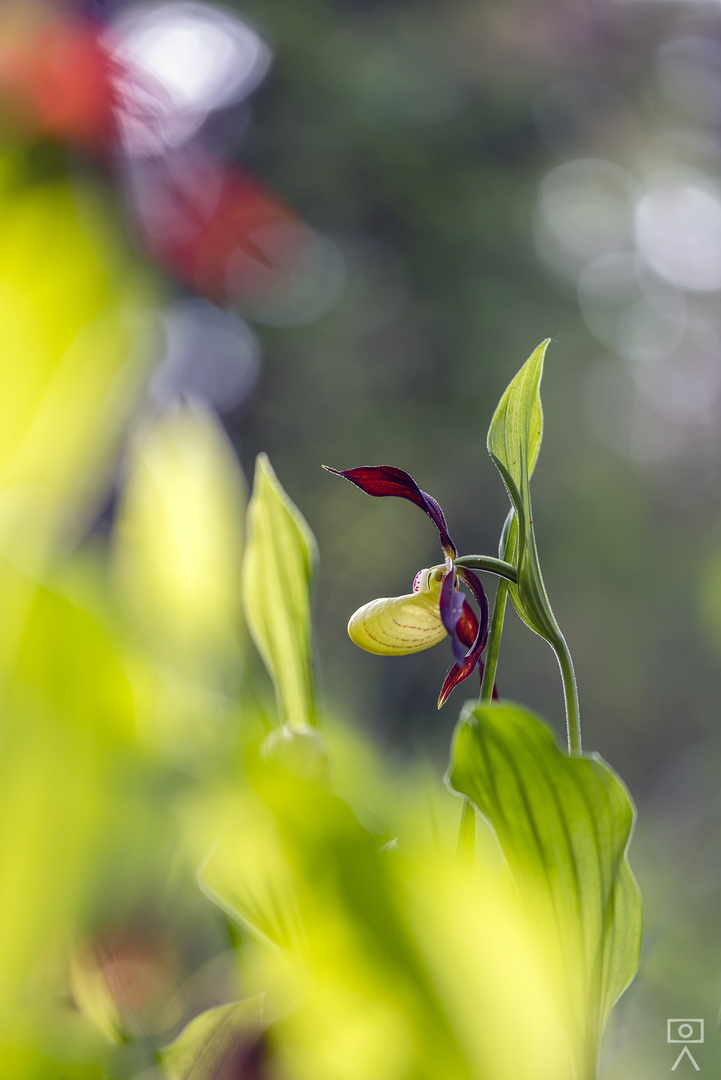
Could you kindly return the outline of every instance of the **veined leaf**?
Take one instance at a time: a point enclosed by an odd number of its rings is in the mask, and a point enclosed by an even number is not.
[[[316,722],[312,666],[312,643],[309,590],[317,558],[316,542],[305,520],[282,488],[266,456],[262,453],[257,459],[252,497],[248,508],[246,548],[242,569],[242,590],[243,606],[250,633],[274,683],[282,719],[293,726]]]
[[[547,338],[531,355],[504,392],[491,422],[487,442],[488,450],[504,481],[518,520],[518,532],[516,556],[518,583],[510,588],[511,599],[521,618],[537,633],[557,648],[561,634],[550,606],[541,575],[534,534],[530,492],[530,480],[538,455],[542,438],[543,422],[540,394],[540,383],[546,350],[549,343]]]
[[[577,1080],[594,1080],[600,1036],[611,1008],[635,974],[639,958],[642,916],[641,900],[626,858],[634,820],[634,809],[624,785],[599,756],[570,757],[560,751],[550,731],[538,718],[514,705],[468,704],[463,712],[456,731],[449,781],[454,791],[469,798],[494,829],[524,909],[538,921],[549,942],[549,952],[563,968],[559,1021],[568,1035],[574,1059]]]
[[[506,389],[500,400],[490,426],[487,443],[489,452],[500,470],[519,516],[523,506],[523,490],[527,487],[537,459],[542,438],[543,420],[539,389],[545,354],[550,339],[546,339],[534,351]]]
[[[262,1031],[263,997],[258,996],[209,1010],[199,1015],[186,1026],[175,1041],[160,1051],[159,1057],[162,1070],[168,1080],[235,1080],[240,1076],[260,1075],[253,1067],[261,1044],[259,1040]]]

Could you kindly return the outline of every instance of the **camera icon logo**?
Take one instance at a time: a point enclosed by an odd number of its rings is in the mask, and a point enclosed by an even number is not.
[[[684,1019],[667,1019],[667,1043],[704,1043],[704,1019]]]

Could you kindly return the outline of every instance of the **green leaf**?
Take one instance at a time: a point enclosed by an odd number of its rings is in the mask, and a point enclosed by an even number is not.
[[[259,996],[209,1010],[199,1015],[186,1026],[177,1039],[159,1052],[159,1059],[164,1074],[170,1080],[230,1080],[250,1074],[247,1070],[257,1049],[263,1025],[263,996]]]
[[[222,832],[198,873],[199,885],[206,895],[232,918],[241,922],[263,941],[291,950],[301,947],[304,938],[298,902],[298,885],[293,868],[289,862],[283,835],[274,816],[263,801],[249,790],[222,801],[219,816],[222,820]]]
[[[124,487],[116,521],[114,541],[114,573],[121,602],[154,650],[160,650],[184,669],[198,657],[230,653],[237,664],[232,644],[240,619],[240,574],[243,523],[247,499],[246,486],[233,447],[213,411],[195,403],[179,405],[155,416],[135,432],[128,448]]]
[[[1,511],[0,548],[14,564],[36,576],[57,543],[62,553],[73,549],[100,511],[112,482],[129,415],[134,411],[151,344],[141,316],[153,299],[149,280],[139,277],[122,240],[122,232],[113,228],[117,216],[90,185],[58,176],[40,181],[37,168],[22,154],[8,154],[6,142],[0,154],[0,302],[0,384],[0,507]]]
[[[523,492],[527,487],[537,459],[542,438],[543,420],[539,389],[545,354],[550,338],[538,346],[511,382],[500,399],[488,433],[488,450],[501,472],[519,517],[523,507]]]
[[[531,355],[504,392],[491,422],[487,442],[488,450],[504,481],[518,520],[515,560],[518,572],[518,583],[510,588],[511,598],[518,613],[530,628],[558,648],[561,634],[552,612],[542,579],[534,535],[530,491],[530,480],[538,455],[542,438],[543,422],[540,394],[540,384],[546,350],[549,343],[547,338]]]
[[[266,456],[262,454],[257,457],[252,497],[248,508],[246,549],[242,569],[242,590],[243,606],[250,633],[274,683],[282,720],[293,726],[316,722],[312,664],[312,640],[309,590],[317,560],[316,542],[305,520],[282,488]]]
[[[596,755],[572,758],[560,751],[551,732],[537,717],[511,704],[467,704],[464,709],[456,731],[449,781],[452,789],[471,800],[495,832],[524,909],[537,920],[560,967],[561,1016],[574,1056],[577,1080],[591,1080],[595,1076],[599,1041],[610,1009],[635,974],[639,957],[642,917],[641,899],[626,858],[636,812],[619,777]]]

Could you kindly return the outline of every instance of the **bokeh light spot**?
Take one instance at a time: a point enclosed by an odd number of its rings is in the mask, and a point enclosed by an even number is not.
[[[578,159],[560,165],[546,175],[540,184],[536,241],[539,252],[546,262],[567,275],[575,273],[596,258],[627,249],[631,238],[633,180],[624,170],[610,162],[600,159]]]
[[[651,184],[637,204],[635,215],[635,231],[639,249],[651,267],[663,277],[684,289],[701,292],[721,290],[721,200],[717,188],[709,181],[692,181],[676,176],[661,177]]]
[[[149,388],[150,398],[162,407],[177,397],[198,398],[206,401],[222,412],[238,405],[251,392],[259,376],[261,351],[257,336],[243,319],[233,312],[224,310],[202,299],[188,299],[169,306],[163,312],[162,321],[166,339],[165,353],[162,362],[154,374]]]
[[[236,16],[207,4],[187,2],[132,8],[115,20],[110,32],[115,54],[128,73],[122,86],[125,103],[123,123],[126,148],[131,153],[158,152],[187,140],[197,131],[209,113],[246,97],[263,77],[270,63],[271,53],[267,45],[252,28]]]

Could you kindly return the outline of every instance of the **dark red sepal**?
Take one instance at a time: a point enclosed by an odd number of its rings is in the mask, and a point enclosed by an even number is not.
[[[438,708],[442,707],[455,687],[470,676],[479,662],[480,656],[486,643],[488,631],[488,602],[480,580],[474,573],[464,568],[458,568],[457,572],[459,577],[468,585],[479,603],[480,615],[475,641],[461,662],[455,664],[446,677],[442,686],[438,701]]]
[[[457,550],[448,532],[445,517],[439,504],[433,497],[421,490],[411,476],[403,470],[388,466],[378,466],[360,467],[344,471],[340,471],[327,466],[322,466],[326,470],[341,476],[350,481],[366,493],[375,497],[392,496],[404,498],[416,504],[429,516],[438,529],[444,551],[453,558],[457,555]]]

